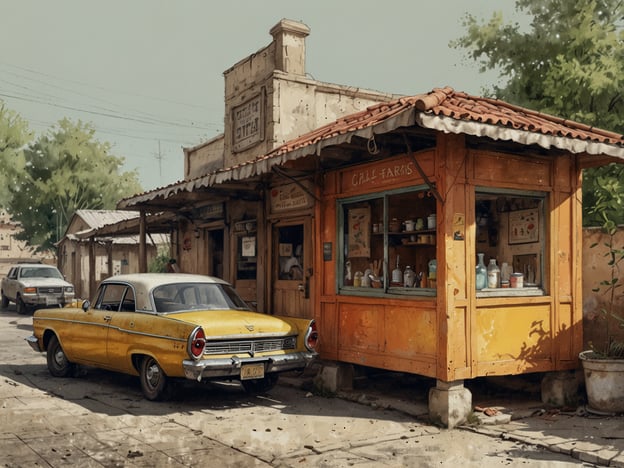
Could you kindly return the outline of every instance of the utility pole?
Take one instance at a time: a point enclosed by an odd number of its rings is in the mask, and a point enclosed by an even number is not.
[[[164,157],[161,152],[161,147],[160,140],[158,140],[158,152],[155,156],[155,158],[158,162],[159,170],[159,177],[160,185],[162,185],[162,161]]]

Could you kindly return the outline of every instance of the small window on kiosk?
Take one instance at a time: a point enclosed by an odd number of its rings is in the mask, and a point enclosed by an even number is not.
[[[546,194],[529,192],[502,191],[490,192],[483,190],[476,193],[475,202],[475,234],[476,256],[475,286],[477,297],[520,296],[543,295],[545,291],[545,244],[547,226],[545,222]]]
[[[437,283],[436,245],[437,241],[436,218],[436,200],[426,186],[404,190],[391,191],[339,201],[338,222],[340,234],[338,243],[340,254],[339,270],[337,275],[340,292],[344,294],[356,294],[435,295]]]

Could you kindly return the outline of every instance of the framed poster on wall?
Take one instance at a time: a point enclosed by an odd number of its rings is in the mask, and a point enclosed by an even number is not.
[[[370,257],[370,228],[371,220],[370,207],[354,208],[348,211],[348,253],[349,257]]]
[[[509,212],[509,244],[533,243],[539,241],[539,211],[536,207],[535,209],[531,209]]]

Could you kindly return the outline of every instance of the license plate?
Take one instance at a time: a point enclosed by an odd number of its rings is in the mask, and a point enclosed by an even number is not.
[[[258,379],[264,377],[264,363],[260,363],[256,364],[243,365],[241,369],[240,380]]]
[[[45,300],[46,305],[54,305],[58,304],[58,300],[53,296],[47,296],[46,295]]]

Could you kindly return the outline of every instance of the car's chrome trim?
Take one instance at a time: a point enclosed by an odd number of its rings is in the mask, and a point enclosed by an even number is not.
[[[309,352],[297,352],[288,354],[260,357],[254,357],[244,358],[235,356],[228,358],[204,359],[199,361],[189,360],[184,360],[182,364],[187,379],[200,381],[205,378],[239,377],[242,365],[257,363],[265,363],[265,374],[305,368],[307,364],[317,356],[317,353]]]
[[[276,338],[292,336],[294,331],[290,330],[290,331],[281,333],[277,332],[248,333],[233,334],[219,335],[209,335],[206,337],[207,342],[224,341],[222,340],[228,341],[240,339],[248,340],[252,339],[254,340],[258,338]]]
[[[26,338],[25,339],[34,351],[39,352],[43,352],[39,345],[39,341],[36,336],[32,335]]]
[[[260,339],[246,337],[247,339],[241,340],[207,341],[204,350],[204,355],[226,354],[247,353],[252,356],[257,353],[264,352],[290,350],[296,349],[297,339],[296,335],[282,337],[275,337]]]
[[[99,327],[103,327],[123,333],[134,335],[150,337],[154,338],[180,342],[186,342],[188,338],[179,338],[170,336],[148,333],[112,326],[105,322],[100,323],[88,321],[82,321],[67,319],[48,317],[36,317],[37,320],[45,321],[69,323],[81,325],[86,325]]]

